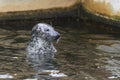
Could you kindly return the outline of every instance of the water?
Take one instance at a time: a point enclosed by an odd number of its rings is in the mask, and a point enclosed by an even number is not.
[[[120,56],[119,52],[120,50],[119,46],[120,42],[120,38],[119,35],[115,34],[116,35],[110,34],[106,34],[90,33],[88,29],[90,29],[85,27],[83,28],[76,27],[80,25],[74,25],[74,22],[73,25],[68,25],[64,24],[60,25],[56,25],[55,29],[59,32],[61,33],[61,38],[58,44],[54,43],[58,51],[57,55],[55,55],[55,58],[53,62],[55,69],[60,71],[60,73],[64,73],[68,77],[60,77],[54,78],[54,76],[51,77],[49,73],[45,74],[37,73],[26,61],[26,54],[25,49],[27,45],[28,40],[30,39],[31,27],[28,29],[13,29],[9,27],[13,27],[11,25],[7,27],[3,25],[3,26],[0,30],[0,75],[6,75],[12,76],[14,80],[37,80],[37,78],[47,79],[52,80],[119,80],[120,72],[120,67],[119,69],[120,63]]]

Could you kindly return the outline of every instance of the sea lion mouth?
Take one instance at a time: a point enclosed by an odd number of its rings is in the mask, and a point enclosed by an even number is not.
[[[55,38],[55,40],[58,40],[60,37],[60,35],[57,35]]]
[[[56,41],[56,45],[58,43],[60,39],[60,35],[58,35],[53,39]]]
[[[56,44],[58,44],[60,40],[61,37],[60,37],[56,40]]]

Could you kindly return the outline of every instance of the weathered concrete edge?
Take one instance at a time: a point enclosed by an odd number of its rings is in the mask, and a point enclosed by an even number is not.
[[[116,27],[120,28],[120,22],[119,20],[115,20],[108,18],[103,17],[99,15],[96,15],[89,11],[84,8],[80,2],[79,3],[75,3],[75,4],[69,7],[63,8],[56,8],[48,9],[38,10],[22,11],[12,12],[8,12],[0,13],[0,21],[4,21],[15,20],[32,20],[30,19],[35,20],[49,19],[56,18],[54,19],[59,18],[74,18],[81,19],[81,17],[86,17],[90,20],[97,21],[95,22],[100,22],[105,24],[113,26],[113,28],[117,28]]]
[[[114,29],[116,27],[120,28],[120,20],[116,20],[112,18],[109,18],[105,16],[99,15],[97,15],[91,12],[86,9],[81,5],[80,10],[81,10],[80,13],[81,11],[80,15],[82,16],[86,16],[89,20],[91,20],[102,23],[109,25],[111,25]]]
[[[51,18],[64,17],[79,17],[79,12],[78,14],[79,8],[79,4],[81,3],[77,3],[69,7],[63,8],[56,8],[46,9],[40,10],[42,9],[38,10],[34,10],[24,11],[10,12],[4,12],[0,13],[0,20],[15,20],[30,19],[47,19]]]

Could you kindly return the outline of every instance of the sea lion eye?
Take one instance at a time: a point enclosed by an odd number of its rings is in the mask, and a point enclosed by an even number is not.
[[[45,29],[45,31],[49,31],[49,29]]]

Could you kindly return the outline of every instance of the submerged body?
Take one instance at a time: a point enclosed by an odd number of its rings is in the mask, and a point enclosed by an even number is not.
[[[40,24],[35,25],[32,30],[32,34],[31,39],[28,45],[27,50],[27,59],[29,63],[29,64],[33,64],[33,66],[39,66],[37,65],[42,66],[46,65],[44,64],[50,61],[54,58],[54,54],[58,51],[54,48],[53,43],[53,41],[58,39],[60,36],[60,34],[59,33],[55,31],[53,27],[47,24],[43,23],[38,23]]]

